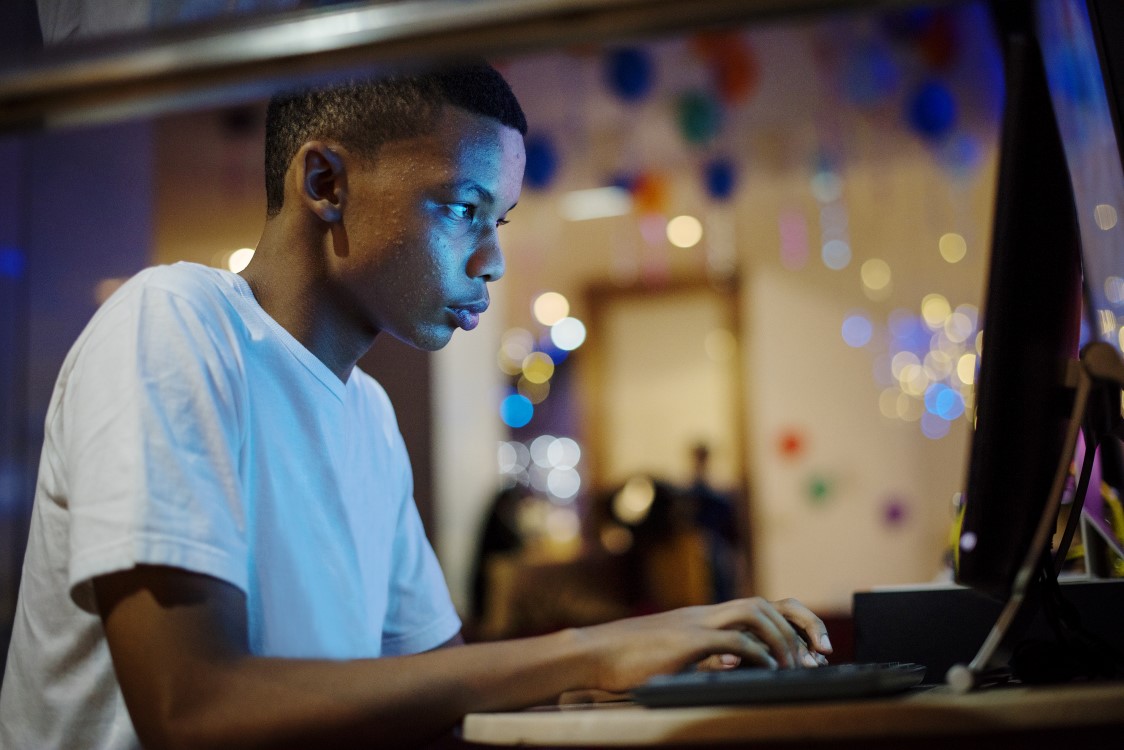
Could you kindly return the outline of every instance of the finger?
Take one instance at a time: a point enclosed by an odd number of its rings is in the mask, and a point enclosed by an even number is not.
[[[741,658],[735,654],[715,654],[699,662],[696,666],[696,671],[723,671],[737,667],[741,662]]]
[[[740,601],[745,613],[742,623],[742,627],[752,632],[767,646],[781,664],[786,667],[794,667],[798,665],[799,654],[798,649],[799,639],[795,631],[786,619],[767,601],[758,597]]]
[[[828,664],[827,658],[819,653],[808,649],[806,646],[802,645],[800,649],[800,664],[804,667],[814,668]]]
[[[728,652],[739,656],[744,664],[774,669],[778,669],[778,660],[773,657],[767,644],[751,633],[733,630],[723,631],[729,642]]]
[[[830,654],[833,650],[825,625],[819,617],[797,600],[791,598],[772,603],[777,610],[802,633],[806,642],[812,650],[822,654]]]
[[[705,609],[709,627],[750,631],[776,656],[778,661],[787,668],[798,665],[798,636],[790,624],[771,603],[759,597],[733,600]]]
[[[781,642],[771,644],[775,648],[786,648],[789,659],[786,666],[793,667],[799,667],[801,639],[792,625],[772,604],[762,599],[759,599],[761,613],[775,629]]]

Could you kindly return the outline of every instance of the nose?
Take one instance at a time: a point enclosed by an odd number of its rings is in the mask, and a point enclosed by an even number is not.
[[[470,259],[467,271],[468,275],[473,278],[481,278],[487,282],[498,281],[505,273],[505,259],[495,230],[482,238]]]

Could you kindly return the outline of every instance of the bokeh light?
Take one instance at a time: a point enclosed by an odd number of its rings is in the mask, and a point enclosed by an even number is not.
[[[555,436],[543,434],[537,437],[531,442],[529,448],[531,459],[535,464],[543,468],[552,468],[549,458],[549,450],[556,440]]]
[[[965,240],[961,235],[954,233],[946,233],[939,239],[939,250],[943,259],[949,263],[956,263],[962,260],[967,254],[967,244]]]
[[[530,382],[525,376],[521,376],[518,381],[516,387],[517,392],[527,398],[531,403],[536,405],[543,402],[549,395],[551,387],[549,381],[538,383]]]
[[[944,326],[944,323],[951,313],[951,308],[947,299],[942,295],[936,293],[932,293],[925,296],[922,301],[921,310],[922,316],[927,326],[931,329],[935,330]]]
[[[254,256],[255,250],[247,247],[238,249],[232,252],[226,260],[226,266],[232,272],[239,273],[247,267]]]
[[[562,351],[572,351],[578,348],[584,343],[587,334],[585,326],[579,319],[572,317],[565,317],[553,325],[550,330],[550,338],[552,343]]]
[[[554,497],[565,500],[573,498],[579,491],[581,484],[581,479],[579,473],[571,467],[555,467],[550,470],[547,476],[547,484],[548,492]]]
[[[502,420],[509,428],[520,428],[526,426],[532,419],[534,412],[534,406],[531,401],[521,394],[516,393],[509,395],[502,400],[500,411]]]
[[[636,525],[647,517],[655,497],[655,487],[650,478],[642,476],[636,476],[629,479],[625,484],[614,496],[612,502],[612,511],[617,520],[628,525]]]
[[[574,541],[580,535],[580,520],[578,516],[572,509],[557,507],[551,509],[547,515],[544,527],[547,535],[551,540],[557,543],[564,543]]]
[[[977,362],[977,355],[972,353],[966,353],[962,355],[957,363],[956,372],[958,379],[964,384],[969,386],[974,385],[975,381]]]
[[[703,235],[703,228],[701,222],[695,217],[688,215],[681,215],[673,218],[667,223],[666,234],[670,243],[680,248],[690,248],[699,243]]]
[[[931,383],[931,379],[923,366],[916,364],[910,364],[903,367],[899,380],[902,391],[912,396],[922,396]]]
[[[970,552],[975,549],[978,541],[975,532],[966,531],[961,535],[960,542],[960,547],[962,551]]]
[[[854,348],[861,348],[870,342],[873,332],[873,327],[870,320],[863,313],[854,313],[846,317],[842,325],[842,337],[847,344]]]
[[[891,358],[891,372],[896,379],[902,379],[905,368],[911,366],[918,366],[922,363],[917,355],[910,351],[900,351]]]
[[[891,282],[892,277],[890,265],[883,260],[877,258],[873,258],[864,262],[861,267],[860,271],[862,282],[865,288],[872,291],[879,291],[888,287]]]
[[[523,377],[530,383],[545,383],[553,376],[555,367],[554,363],[550,356],[542,352],[533,352],[524,359],[522,366]]]
[[[896,409],[899,419],[909,422],[915,422],[921,419],[925,411],[923,403],[919,400],[910,396],[905,393],[899,393],[897,398]]]
[[[926,389],[924,396],[925,407],[928,412],[948,421],[954,420],[964,413],[964,404],[958,392],[943,383],[935,383]]]
[[[838,200],[842,194],[842,181],[836,173],[828,169],[823,169],[814,174],[811,180],[811,190],[816,199],[821,203],[831,203]]]
[[[949,377],[953,369],[954,363],[953,356],[946,352],[940,349],[932,349],[925,356],[923,362],[923,366],[927,374],[931,380],[942,380]]]
[[[572,468],[578,465],[581,458],[581,449],[579,444],[571,438],[561,437],[551,443],[547,449],[547,460],[551,467],[558,468]]]
[[[501,474],[508,474],[514,472],[518,467],[518,455],[514,447],[510,442],[502,441],[498,443],[497,452],[497,460],[498,468]]]
[[[610,523],[603,526],[600,531],[599,535],[601,543],[605,550],[611,554],[616,555],[620,555],[626,552],[632,547],[633,541],[633,534],[628,528],[616,523]]]
[[[1118,214],[1115,208],[1108,204],[1098,204],[1094,210],[1094,218],[1097,225],[1100,229],[1107,231],[1115,227],[1118,222]]]
[[[833,270],[841,270],[847,267],[851,260],[851,249],[848,243],[840,239],[833,239],[828,241],[823,245],[822,252],[822,258],[824,265]]]
[[[965,342],[974,332],[974,327],[972,319],[964,313],[958,310],[950,314],[945,321],[944,326],[944,334],[951,341],[958,344]]]
[[[500,347],[497,357],[497,361],[500,368],[505,374],[512,376],[519,375],[522,371],[522,365],[527,356],[534,350],[535,342],[533,334],[523,328],[511,328],[502,335]]]
[[[1110,303],[1117,304],[1124,302],[1124,279],[1118,276],[1109,276],[1104,283],[1104,289],[1106,297]]]
[[[532,305],[532,311],[536,320],[543,325],[552,326],[570,314],[570,304],[566,297],[558,292],[546,292],[537,296]]]
[[[900,391],[896,388],[884,388],[879,395],[879,409],[884,417],[893,419],[898,417],[897,405],[897,401]]]

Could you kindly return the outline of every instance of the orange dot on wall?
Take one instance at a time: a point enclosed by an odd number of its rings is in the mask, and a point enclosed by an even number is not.
[[[806,445],[806,439],[802,432],[795,430],[787,430],[778,437],[778,451],[782,457],[790,459],[798,457],[804,452]]]
[[[668,198],[668,187],[666,179],[661,175],[649,172],[639,175],[636,179],[632,189],[634,206],[640,214],[663,214],[667,212]]]
[[[752,94],[756,88],[758,73],[756,60],[747,48],[736,48],[714,61],[713,66],[719,91],[723,101],[729,104],[737,104],[745,102]]]
[[[715,87],[723,102],[727,104],[740,104],[748,100],[756,88],[758,80],[758,63],[756,57],[744,38],[737,33],[723,32],[699,33],[692,38],[691,46],[695,54],[707,63],[711,71]]]

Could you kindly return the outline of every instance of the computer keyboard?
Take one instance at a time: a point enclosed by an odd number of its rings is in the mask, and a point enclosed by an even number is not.
[[[759,668],[747,668],[710,672],[695,671],[655,677],[633,691],[633,698],[642,705],[657,707],[792,702],[819,700],[863,698],[902,692],[921,683],[925,675],[925,666],[911,663],[859,663],[821,666],[817,668],[770,670]]]

